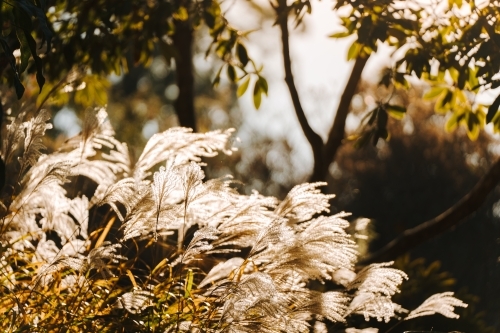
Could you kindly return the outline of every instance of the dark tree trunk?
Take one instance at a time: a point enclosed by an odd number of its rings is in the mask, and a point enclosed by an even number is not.
[[[189,20],[186,21],[174,20],[175,32],[172,38],[174,47],[175,47],[177,53],[175,58],[176,64],[176,82],[179,89],[179,94],[174,105],[178,118],[180,126],[192,128],[196,132],[197,130],[194,103],[194,70],[192,61],[193,55],[192,49],[193,47],[193,29]]]

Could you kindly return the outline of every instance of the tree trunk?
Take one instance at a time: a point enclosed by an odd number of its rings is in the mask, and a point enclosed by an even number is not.
[[[177,53],[175,58],[176,66],[176,81],[179,91],[179,93],[174,105],[178,118],[180,126],[192,128],[196,132],[197,130],[194,103],[194,70],[192,61],[193,55],[193,44],[194,34],[193,29],[189,20],[184,21],[174,20],[175,32],[172,37],[173,43]]]

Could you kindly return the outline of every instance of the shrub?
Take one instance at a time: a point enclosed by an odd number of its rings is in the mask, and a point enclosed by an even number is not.
[[[50,128],[48,112],[43,111],[26,121],[23,113],[9,123],[3,133],[2,158],[5,163],[5,183],[2,190],[0,237],[0,324],[2,331],[31,332],[309,332],[313,322],[316,331],[326,328],[320,322],[344,323],[349,315],[359,315],[387,322],[393,317],[404,319],[436,313],[455,318],[454,306],[467,306],[450,293],[433,295],[415,310],[409,312],[390,300],[407,274],[384,263],[369,265],[356,272],[357,251],[353,238],[344,230],[350,225],[344,218],[348,213],[327,216],[330,196],[319,191],[322,182],[295,186],[282,202],[255,192],[249,196],[237,193],[230,177],[205,181],[200,157],[213,156],[220,150],[230,155],[232,149],[227,147],[232,130],[196,134],[185,128],[174,128],[153,136],[136,162],[132,163],[126,144],[115,140],[105,110],[87,112],[82,132],[68,141],[56,152],[46,155],[42,154],[44,133]],[[332,291],[320,292],[311,288],[313,281],[332,281],[336,287]]]

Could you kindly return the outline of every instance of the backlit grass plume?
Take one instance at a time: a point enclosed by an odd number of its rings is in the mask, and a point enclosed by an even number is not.
[[[230,178],[205,180],[200,164],[200,158],[233,151],[228,145],[232,130],[199,134],[183,128],[171,129],[152,137],[136,162],[131,161],[126,144],[116,141],[105,111],[101,109],[87,113],[82,132],[54,153],[43,155],[42,135],[51,127],[45,110],[29,120],[22,114],[12,120],[3,131],[1,155],[6,164],[6,182],[1,191],[0,224],[0,331],[8,332],[304,332],[325,330],[325,323],[343,324],[348,316],[356,315],[388,321],[393,317],[404,319],[408,311],[390,300],[407,276],[401,271],[390,267],[391,263],[372,264],[356,272],[357,253],[355,243],[345,229],[350,225],[344,218],[347,214],[327,215],[331,195],[322,194],[318,189],[323,183],[305,184],[294,187],[283,201],[255,193],[249,196],[237,193]],[[455,318],[454,306],[467,306],[447,292],[433,296],[420,307],[409,313],[407,318],[436,313]],[[337,286],[332,291],[322,292],[312,289],[313,281],[325,282],[331,280]]]

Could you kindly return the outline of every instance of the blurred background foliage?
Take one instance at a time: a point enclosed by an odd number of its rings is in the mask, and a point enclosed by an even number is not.
[[[230,174],[240,182],[240,190],[249,194],[252,190],[282,198],[292,186],[305,180],[291,157],[295,147],[286,136],[269,135],[246,123],[238,97],[248,91],[255,106],[259,106],[268,89],[261,66],[252,59],[245,46],[247,33],[231,27],[217,1],[157,1],[69,0],[39,1],[15,0],[12,6],[2,0],[3,52],[1,59],[3,119],[24,110],[31,112],[43,107],[53,110],[55,128],[50,133],[49,149],[55,150],[69,137],[79,132],[82,115],[87,107],[107,105],[111,122],[117,131],[117,139],[127,143],[136,154],[153,134],[180,124],[191,124],[200,132],[231,127],[237,128],[235,144],[240,150],[231,156],[220,156],[207,160],[206,173],[209,179]],[[338,194],[332,202],[332,210],[353,212],[352,219],[365,218],[371,219],[373,232],[366,247],[379,248],[406,230],[441,213],[465,196],[498,156],[498,140],[474,122],[455,129],[446,113],[461,96],[453,91],[472,90],[476,77],[455,74],[451,79],[462,82],[453,88],[444,88],[444,74],[426,78],[433,82],[421,85],[413,84],[409,90],[398,89],[410,85],[405,78],[390,69],[380,72],[381,86],[366,81],[359,84],[351,102],[349,121],[353,125],[328,170],[328,192]],[[420,246],[395,263],[412,277],[403,287],[401,304],[410,308],[431,294],[452,289],[470,305],[457,322],[431,317],[415,322],[411,328],[472,332],[493,332],[500,329],[499,245],[500,239],[500,187],[496,188],[481,208],[463,223]],[[399,37],[388,42],[404,44],[400,33],[413,34],[404,22],[380,21],[369,23],[373,13],[381,9],[372,5],[357,15],[355,8],[341,20],[348,31],[332,36],[338,38],[357,33],[360,37],[351,46],[348,56],[354,59],[362,54],[376,51],[376,43],[390,38],[377,35],[381,23],[400,30]],[[382,131],[373,124],[366,125],[366,115],[380,107],[377,101],[387,101],[395,106]],[[418,66],[419,77],[432,70],[421,60],[425,47],[408,52]],[[273,11],[252,1],[250,6],[262,20],[278,20]],[[307,9],[308,1],[296,1],[291,7],[299,23]],[[480,74],[489,79],[482,86],[493,85],[494,63]],[[486,116],[486,106],[465,112]],[[363,136],[371,138],[375,145],[358,145]],[[453,74],[455,63],[450,63],[441,71]],[[444,36],[453,32],[440,27],[438,32]],[[432,94],[423,95],[430,86],[435,86]],[[480,32],[467,37],[477,41]],[[30,35],[36,43],[36,49],[28,41]],[[12,52],[19,50],[12,66]],[[184,91],[190,91],[192,95],[179,96]],[[338,1],[338,7],[346,5],[344,1]],[[363,35],[364,30],[374,34]]]
[[[371,246],[376,249],[387,243],[404,231],[439,214],[455,203],[469,191],[497,156],[498,142],[483,131],[475,142],[467,140],[466,128],[451,132],[443,130],[446,120],[445,116],[433,113],[433,103],[422,99],[422,90],[415,86],[411,91],[397,90],[393,98],[408,106],[408,113],[402,121],[391,119],[388,125],[391,136],[389,141],[380,140],[376,147],[369,145],[362,149],[356,149],[353,144],[342,146],[335,163],[330,166],[329,191],[337,194],[332,205],[337,211],[353,212],[353,219],[362,217],[371,219],[377,235],[372,238]],[[483,319],[498,327],[499,310],[498,299],[500,272],[498,268],[500,224],[500,187],[497,186],[484,205],[461,224],[444,234],[428,241],[411,252],[411,258],[425,258],[427,264],[421,259],[411,262],[408,258],[396,261],[410,276],[419,278],[404,285],[403,296],[412,295],[415,301],[438,286],[448,285],[456,291],[465,291],[478,297],[472,311],[483,311]],[[355,114],[361,115],[371,101],[371,96],[384,96],[388,90],[372,84],[362,83],[354,102]],[[456,326],[451,322],[443,326],[452,325],[457,331],[474,332],[469,326]]]

